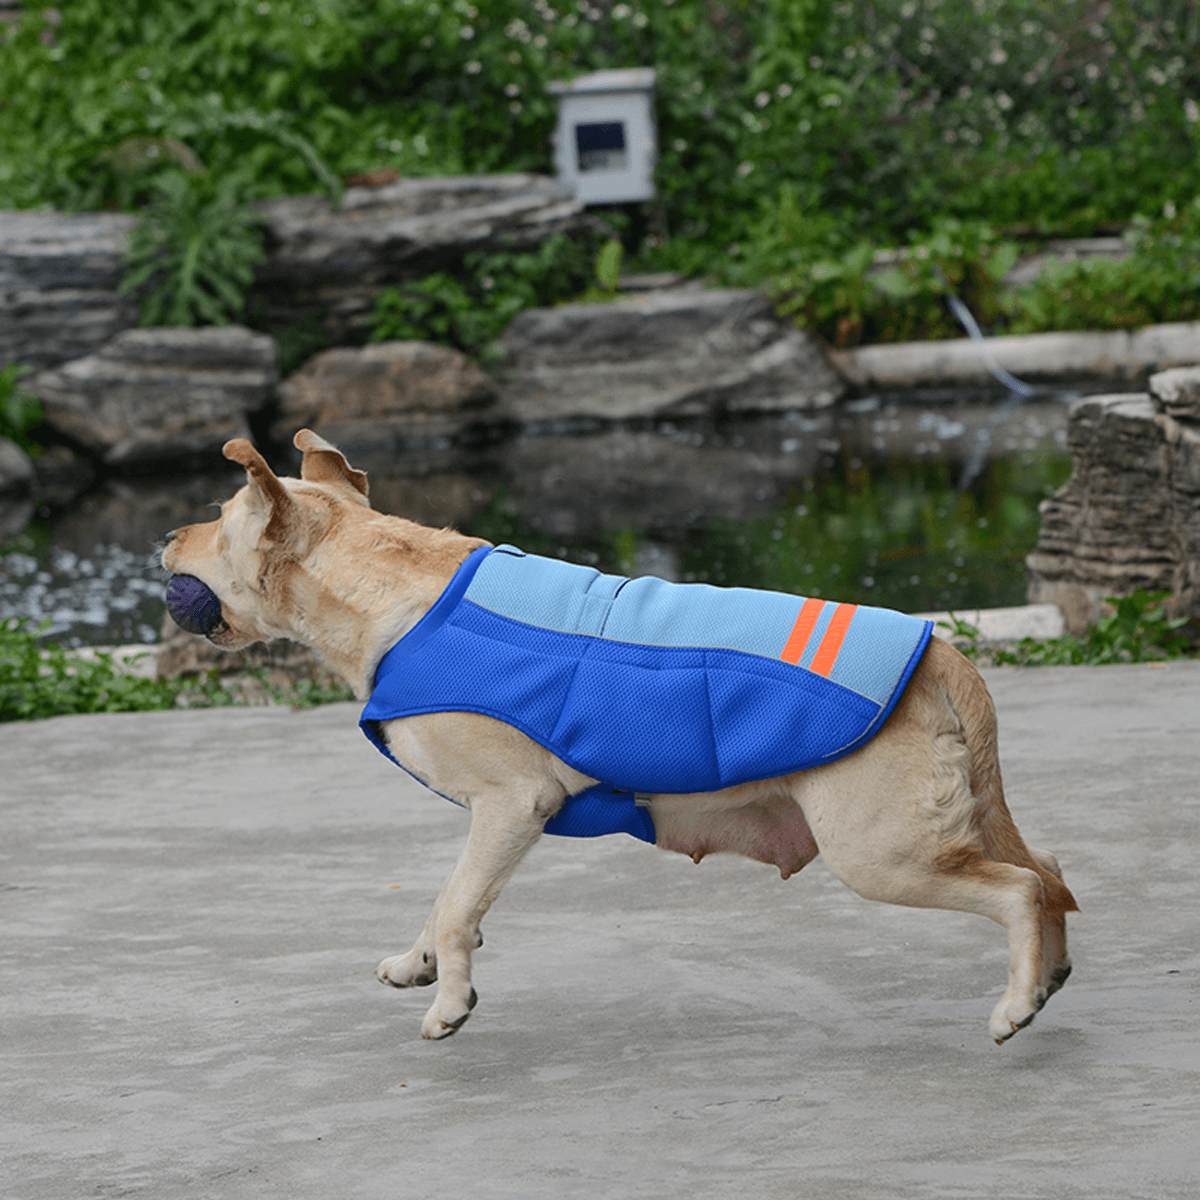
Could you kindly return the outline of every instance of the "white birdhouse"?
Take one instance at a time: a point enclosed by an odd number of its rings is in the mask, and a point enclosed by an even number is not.
[[[554,158],[559,179],[573,189],[577,198],[588,205],[647,200],[654,197],[653,171],[657,156],[657,135],[653,105],[654,69],[650,68],[603,70],[567,83],[550,83],[547,90],[560,99]]]

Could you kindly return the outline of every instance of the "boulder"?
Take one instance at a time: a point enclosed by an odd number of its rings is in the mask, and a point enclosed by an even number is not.
[[[776,318],[768,298],[754,291],[684,287],[653,291],[608,303],[577,303],[519,313],[497,344],[504,357],[501,411],[522,424],[581,418],[611,421],[645,418],[665,418],[733,412],[828,408],[843,394],[844,386],[813,337]]]
[[[33,518],[35,513],[35,505],[32,499],[19,493],[0,494],[0,542],[16,536],[24,529]]]
[[[1069,628],[1078,634],[1100,615],[1106,597],[1127,595],[1140,588],[1170,592],[1169,613],[1200,618],[1200,428],[1175,420],[1149,392],[1085,397],[1071,405],[1068,421],[1068,443],[1075,471],[1066,485],[1041,505],[1042,527],[1037,547],[1026,559],[1030,574],[1029,601],[1056,603],[1063,611]]]
[[[325,688],[342,687],[345,681],[323,666],[315,654],[304,645],[284,639],[252,645],[230,653],[217,648],[205,639],[183,631],[168,616],[164,620],[153,673],[158,679],[195,677],[215,671],[222,678],[237,676],[246,671],[261,672],[268,687],[283,687],[304,680]]]
[[[28,455],[10,440],[0,437],[0,494],[26,492],[35,478],[34,466]]]
[[[1178,421],[1200,425],[1200,367],[1191,366],[1166,370],[1150,377],[1149,386],[1151,394],[1162,409]]]
[[[592,221],[568,188],[549,177],[527,174],[405,179],[383,186],[349,187],[338,211],[320,196],[289,197],[260,204],[267,219],[268,260],[259,270],[249,298],[261,326],[277,333],[300,320],[319,316],[323,334],[334,344],[362,344],[369,335],[369,318],[377,297],[386,287],[458,263],[468,251],[533,248],[550,235],[589,228]]]
[[[119,332],[137,323],[137,304],[132,297],[118,295],[117,287],[124,274],[129,232],[136,218],[111,212],[74,214],[0,211],[0,363],[14,361],[41,368],[92,353]]]
[[[36,375],[29,386],[42,400],[46,424],[111,467],[142,469],[157,462],[173,460],[197,461],[219,457],[220,446],[231,437],[251,435],[247,418],[270,402],[277,380],[275,343],[269,336],[234,326],[220,328],[128,330],[104,345],[99,352]]]
[[[33,463],[37,479],[36,490],[39,502],[52,509],[59,510],[65,509],[90,488],[97,476],[95,465],[91,459],[62,444],[55,444],[44,448]]]
[[[451,434],[496,399],[497,387],[493,379],[457,350],[421,342],[395,340],[357,348],[338,348],[319,353],[280,386],[278,416],[271,433],[281,442],[289,442],[296,429],[309,425],[342,448],[401,444]]]

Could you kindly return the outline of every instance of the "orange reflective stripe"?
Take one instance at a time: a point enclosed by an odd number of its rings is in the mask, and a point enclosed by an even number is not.
[[[839,604],[833,615],[811,664],[810,670],[817,674],[828,677],[834,665],[857,607],[851,604]]]
[[[819,599],[806,599],[802,607],[780,657],[784,661],[796,666],[802,657],[825,602]]]

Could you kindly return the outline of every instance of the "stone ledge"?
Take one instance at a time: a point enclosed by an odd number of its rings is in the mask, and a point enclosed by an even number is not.
[[[950,629],[941,626],[952,626],[954,617],[974,626],[979,630],[981,644],[998,644],[1016,642],[1029,638],[1048,640],[1062,636],[1067,631],[1063,614],[1056,605],[1047,603],[1027,605],[992,609],[961,609],[954,612],[925,612],[912,615],[935,622],[935,635],[955,643],[963,643],[970,639],[952,637]]]
[[[998,386],[985,366],[983,351],[989,354],[1001,367],[1022,379],[1051,385],[1090,380],[1124,383],[1144,381],[1149,374],[1200,362],[1200,322],[1154,325],[1135,331],[1052,333],[984,338],[980,343],[968,338],[939,341],[883,344],[830,352],[830,361],[851,385],[860,390],[903,390],[921,387]]]

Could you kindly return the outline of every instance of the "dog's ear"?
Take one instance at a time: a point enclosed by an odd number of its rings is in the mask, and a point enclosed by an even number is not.
[[[351,467],[341,452],[314,432],[306,428],[298,431],[293,440],[294,445],[303,452],[301,476],[306,481],[344,487],[352,493],[351,498],[368,507],[368,484],[366,472]]]
[[[295,502],[261,455],[247,439],[237,438],[226,443],[222,451],[225,458],[238,463],[246,469],[249,484],[258,494],[262,504],[270,509],[270,516],[263,536],[270,542],[281,543],[286,540],[295,516]]]

